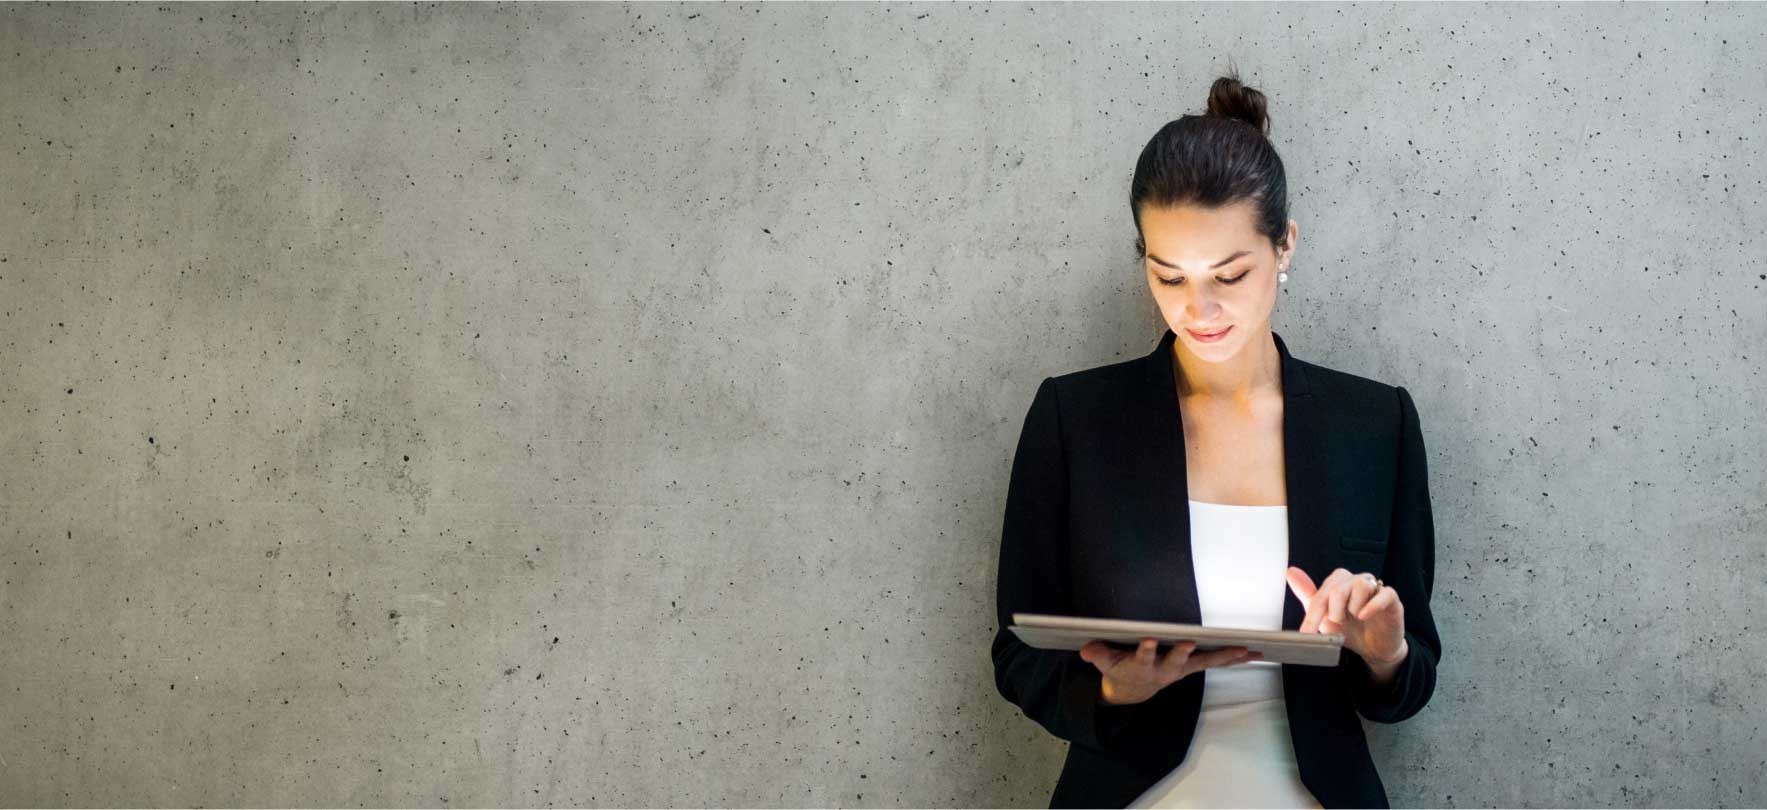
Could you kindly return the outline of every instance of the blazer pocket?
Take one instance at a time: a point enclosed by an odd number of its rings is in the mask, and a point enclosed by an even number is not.
[[[1340,547],[1345,550],[1350,551],[1366,552],[1379,554],[1384,553],[1387,547],[1387,541],[1382,538],[1377,538],[1342,534],[1340,538]]]
[[[1340,535],[1339,560],[1342,566],[1353,573],[1372,572],[1378,574],[1384,570],[1387,542],[1383,539],[1363,536],[1347,535]]]

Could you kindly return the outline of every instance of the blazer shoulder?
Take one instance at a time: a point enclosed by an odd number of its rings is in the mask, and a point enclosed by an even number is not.
[[[1142,377],[1144,356],[1049,376],[1049,381],[1054,386],[1056,395],[1064,405],[1071,403],[1077,407],[1099,402],[1122,402],[1125,397],[1133,396]]]
[[[1304,371],[1316,401],[1339,413],[1390,424],[1397,424],[1401,404],[1400,386],[1307,361],[1295,360]]]

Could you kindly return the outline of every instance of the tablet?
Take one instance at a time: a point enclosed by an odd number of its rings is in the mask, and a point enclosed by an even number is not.
[[[1019,613],[1014,613],[1010,630],[1028,645],[1043,649],[1078,650],[1088,642],[1096,640],[1134,647],[1147,637],[1158,639],[1161,654],[1178,641],[1195,641],[1197,652],[1239,646],[1264,654],[1260,661],[1313,666],[1335,666],[1339,663],[1343,634],[1303,633],[1299,631],[1209,627],[1193,624]]]

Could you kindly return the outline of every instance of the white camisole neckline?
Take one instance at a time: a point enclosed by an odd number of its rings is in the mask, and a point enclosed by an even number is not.
[[[1246,509],[1287,509],[1287,504],[1277,505],[1251,505],[1223,504],[1199,501],[1194,499],[1190,499],[1190,504],[1215,507]]]

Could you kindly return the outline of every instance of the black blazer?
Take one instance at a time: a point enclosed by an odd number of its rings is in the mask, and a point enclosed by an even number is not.
[[[1123,807],[1184,761],[1199,713],[1207,669],[1175,682],[1144,703],[1116,706],[1100,702],[1101,672],[1074,652],[1030,648],[1008,630],[1013,612],[1201,623],[1190,548],[1187,473],[1172,350],[1176,336],[1169,328],[1156,349],[1142,358],[1043,379],[1029,408],[1012,463],[998,563],[997,618],[992,654],[997,690],[1027,716],[1070,745],[1050,807]],[[1432,696],[1442,647],[1431,613],[1434,541],[1425,449],[1414,404],[1406,390],[1295,359],[1273,332],[1281,363],[1290,562],[1321,583],[1337,567],[1375,573],[1398,592],[1404,608],[1408,653],[1389,688],[1374,689],[1369,668],[1359,655],[1345,648],[1335,667],[1282,665],[1285,704],[1302,782],[1325,807],[1389,807],[1357,716],[1392,724],[1417,714]],[[1281,628],[1298,630],[1305,608],[1289,591]]]

